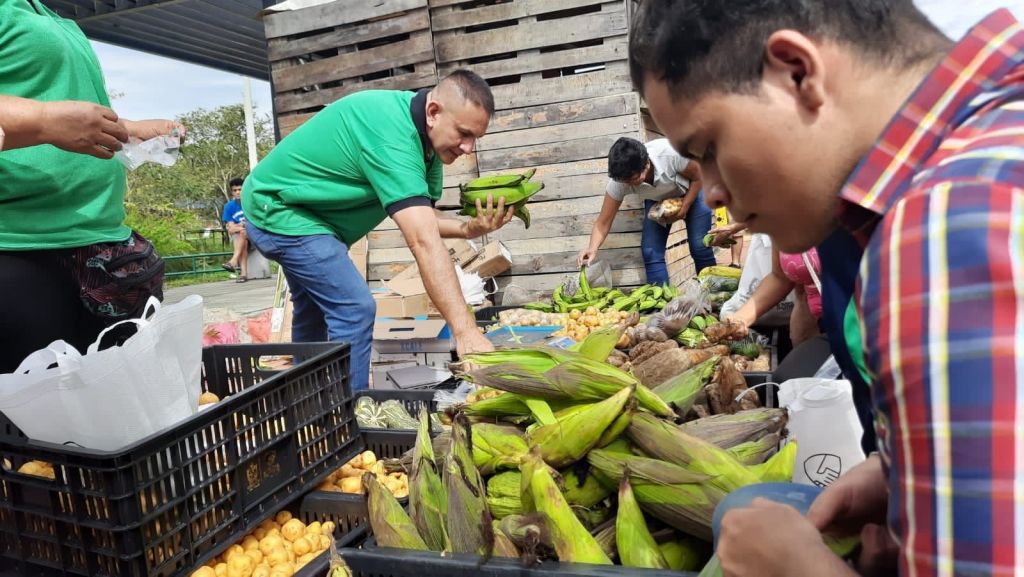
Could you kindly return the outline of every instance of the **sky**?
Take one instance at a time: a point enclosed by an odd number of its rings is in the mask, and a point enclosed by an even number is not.
[[[243,96],[243,78],[237,75],[97,42],[92,43],[101,62],[109,90],[124,94],[114,101],[113,106],[119,115],[129,119],[170,118],[200,108],[213,108],[223,105],[241,103]],[[1018,18],[1024,20],[1024,0],[915,0],[919,7],[949,36],[957,39],[972,25],[990,11],[1000,7],[1011,7]],[[258,113],[267,114],[271,113],[271,97],[269,83],[252,80],[253,97]]]

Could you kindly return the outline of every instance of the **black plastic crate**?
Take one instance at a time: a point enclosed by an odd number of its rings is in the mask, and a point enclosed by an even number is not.
[[[372,451],[378,459],[400,458],[406,452],[414,447],[417,435],[416,431],[410,430],[368,429],[362,429],[363,438],[366,450]]]
[[[355,577],[541,577],[545,576],[582,577],[695,577],[696,573],[584,564],[544,563],[537,567],[525,569],[519,560],[503,558],[493,558],[480,566],[480,557],[473,555],[451,554],[443,556],[439,553],[389,548],[377,548],[368,544],[362,548],[346,548],[340,552]]]
[[[103,452],[7,437],[0,439],[0,454],[5,466],[0,469],[0,556],[15,560],[20,571],[43,567],[58,570],[67,575],[145,577],[172,577],[203,563],[232,544],[267,517],[289,505],[364,448],[354,417],[354,402],[348,381],[349,345],[319,344],[237,345],[211,347],[203,351],[203,387],[223,398],[219,403],[182,422],[117,452]],[[53,463],[55,481],[14,472],[29,459]],[[286,371],[266,371],[260,368],[261,357],[293,355],[296,366]]]

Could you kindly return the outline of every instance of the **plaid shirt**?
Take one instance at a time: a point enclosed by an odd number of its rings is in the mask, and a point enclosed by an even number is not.
[[[1007,10],[1000,10],[987,17],[965,36],[916,90],[842,189],[839,223],[863,251],[858,274],[849,307],[842,313],[846,345],[860,376],[871,388],[880,451],[889,479],[889,526],[901,546],[900,575],[1024,575],[1024,29]]]

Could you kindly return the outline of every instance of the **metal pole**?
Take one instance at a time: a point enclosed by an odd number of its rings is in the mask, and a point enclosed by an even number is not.
[[[252,100],[251,89],[251,81],[249,77],[244,77],[244,112],[249,161],[249,168],[250,172],[254,169],[258,161]]]

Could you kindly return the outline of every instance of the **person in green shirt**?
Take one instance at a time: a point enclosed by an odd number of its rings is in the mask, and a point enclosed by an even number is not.
[[[369,289],[347,255],[348,248],[389,216],[396,222],[417,262],[428,295],[449,324],[459,354],[494,349],[489,340],[482,336],[465,302],[443,238],[475,238],[499,228],[511,220],[513,208],[505,209],[504,199],[488,199],[486,207],[478,206],[478,217],[467,221],[446,218],[432,208],[442,194],[442,166],[473,150],[476,140],[484,135],[495,106],[487,82],[471,71],[459,70],[441,80],[436,87],[415,92],[372,90],[352,94],[331,104],[283,139],[253,171],[243,185],[242,200],[249,240],[263,255],[279,263],[289,283],[293,305],[292,338],[294,342],[343,341],[351,344],[352,390],[367,388],[375,306]]]
[[[176,131],[184,136],[184,128],[171,120],[127,121],[111,110],[99,64],[87,38],[73,21],[61,18],[37,0],[0,0],[0,126],[5,134],[0,159],[0,373],[12,372],[27,355],[61,338],[83,351],[108,324],[139,314],[148,296],[161,294],[163,263],[145,240],[124,225],[125,168],[112,156],[132,137],[144,140]],[[124,265],[110,264],[122,256],[130,262]]]

